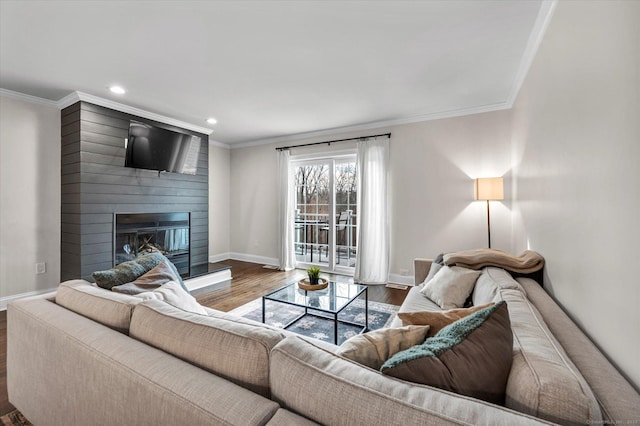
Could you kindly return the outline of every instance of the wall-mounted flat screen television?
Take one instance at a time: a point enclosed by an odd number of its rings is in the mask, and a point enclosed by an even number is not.
[[[200,137],[189,134],[176,132],[137,121],[131,120],[129,128],[128,138],[125,142],[126,151],[125,158],[125,167],[145,169],[176,173],[195,175],[197,170],[197,164],[201,141]]]

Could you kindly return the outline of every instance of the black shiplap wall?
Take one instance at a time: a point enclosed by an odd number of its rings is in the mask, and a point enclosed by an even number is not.
[[[113,227],[114,213],[128,213],[191,212],[191,266],[208,263],[208,136],[88,103],[79,102],[61,110],[62,157],[61,182],[61,280],[80,278],[91,280],[90,276],[93,271],[111,268],[113,259]],[[202,138],[196,175],[163,173],[159,176],[157,171],[124,168],[125,149],[123,140],[127,137],[130,119],[196,135]]]

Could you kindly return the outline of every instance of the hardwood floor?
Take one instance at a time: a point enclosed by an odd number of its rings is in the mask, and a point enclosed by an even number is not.
[[[202,294],[196,293],[195,296],[199,303],[208,307],[226,312],[236,308],[278,288],[306,277],[306,272],[298,269],[286,272],[264,268],[259,264],[230,260],[221,263],[231,266],[233,278],[228,286],[215,289]],[[383,286],[370,286],[368,292],[369,300],[391,304],[400,305],[406,296],[407,290],[390,289]],[[321,274],[334,280],[349,281],[349,277],[331,274]]]
[[[273,290],[306,277],[306,272],[302,270],[296,270],[285,272],[264,268],[259,264],[230,260],[221,262],[232,267],[232,281],[227,285],[213,289],[203,289],[193,293],[200,304],[215,309],[227,312],[253,300]],[[6,311],[0,311],[0,417],[15,408],[8,402],[6,377],[7,333],[7,318]],[[406,296],[407,290],[390,289],[383,286],[370,286],[368,292],[370,301],[374,301],[397,305],[401,304]],[[348,277],[338,275],[324,274],[323,275],[335,280],[348,281]]]

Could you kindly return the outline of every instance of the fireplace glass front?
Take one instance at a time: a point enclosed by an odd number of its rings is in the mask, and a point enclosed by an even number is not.
[[[188,212],[178,213],[152,213],[130,214],[115,214],[114,265],[133,259],[140,254],[157,251],[166,256],[176,267],[181,275],[185,277],[189,276],[190,270],[190,216]]]

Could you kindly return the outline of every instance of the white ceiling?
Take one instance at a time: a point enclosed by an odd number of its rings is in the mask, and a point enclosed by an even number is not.
[[[57,101],[75,90],[215,130],[211,139],[236,146],[263,140],[276,140],[289,136],[340,128],[358,128],[510,107],[550,16],[550,2],[540,1],[190,1],[0,1],[0,88]],[[110,93],[106,88],[116,82],[128,90],[122,97]],[[219,123],[212,127],[205,122],[206,117],[215,117]]]

